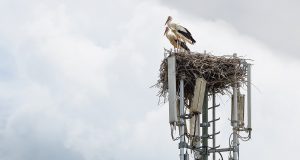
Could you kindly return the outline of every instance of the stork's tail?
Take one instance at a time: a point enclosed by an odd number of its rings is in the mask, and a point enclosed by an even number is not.
[[[180,41],[180,44],[179,44],[181,48],[185,49],[186,51],[190,51],[190,50],[187,46],[185,42]]]
[[[192,36],[191,39],[192,44],[196,43],[196,42],[193,38]]]

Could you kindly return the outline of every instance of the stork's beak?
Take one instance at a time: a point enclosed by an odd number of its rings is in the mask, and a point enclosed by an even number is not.
[[[165,22],[165,26],[169,20],[168,18],[167,21]]]
[[[171,19],[170,15],[165,23],[165,26]]]

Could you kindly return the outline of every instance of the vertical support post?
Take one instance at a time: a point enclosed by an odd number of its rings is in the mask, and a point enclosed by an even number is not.
[[[237,83],[235,83],[233,89],[233,113],[232,111],[233,116],[231,117],[233,117],[232,121],[233,131],[233,160],[238,160],[238,139],[237,130],[238,126],[237,113]]]
[[[247,64],[247,120],[248,118],[247,124],[248,122],[247,126],[247,129],[251,130],[251,64]]]
[[[177,92],[176,85],[176,59],[174,54],[168,57],[168,91],[169,109],[169,123],[172,125],[176,125],[177,121],[178,123],[177,99],[178,101],[176,90]]]
[[[203,156],[203,160],[208,160],[208,124],[209,126],[208,121],[208,92],[207,87],[205,91],[203,106],[202,111],[202,125],[203,123],[202,136],[203,140],[202,144],[204,152]]]
[[[183,117],[184,113],[184,77],[182,76],[180,80],[180,105],[179,109],[180,115],[179,113],[180,117],[179,130],[180,141],[179,145],[180,151],[180,160],[184,160],[184,146],[182,144],[186,143],[184,141],[184,121]]]
[[[233,85],[233,107],[232,118],[233,134],[233,158],[234,160],[238,160],[238,149],[239,151],[238,145],[239,145],[237,132],[238,126],[238,108],[237,104],[238,106],[238,101],[237,96],[238,92],[237,91],[238,85],[236,81],[236,78],[235,81]],[[235,54],[232,56],[236,57],[237,55]]]
[[[215,137],[216,129],[215,123],[216,117],[216,113],[215,111],[216,107],[215,96],[215,92],[213,89],[213,93],[212,97],[213,95],[212,102],[213,103],[212,106],[213,104],[212,108],[213,106],[212,110],[213,114],[212,112],[213,125],[212,128],[213,126],[212,131],[213,129],[212,134],[213,146],[214,150],[216,146],[216,141]],[[213,152],[213,160],[215,160],[215,152]]]

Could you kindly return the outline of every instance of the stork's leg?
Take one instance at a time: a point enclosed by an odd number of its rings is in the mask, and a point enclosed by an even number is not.
[[[180,52],[179,47],[179,40],[177,40],[177,45],[176,43],[177,47],[176,45],[177,49],[177,53],[179,53]]]
[[[182,48],[180,44],[181,43],[178,43],[178,47],[180,50],[180,52],[183,52]],[[178,42],[182,42],[182,40],[183,39],[179,38]]]
[[[183,41],[182,42],[186,44],[186,41],[182,39]],[[185,53],[188,52],[187,50],[183,49]]]
[[[185,40],[181,41],[185,43]],[[186,52],[185,48],[184,51],[185,52]]]

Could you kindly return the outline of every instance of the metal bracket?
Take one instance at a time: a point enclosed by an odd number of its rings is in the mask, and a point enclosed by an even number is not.
[[[215,148],[209,149],[208,153],[209,151],[209,153],[220,152],[224,152],[233,151],[235,150],[231,147],[229,148],[221,148],[219,149]]]
[[[177,126],[184,126],[185,124],[185,122],[179,122],[181,121],[177,122]]]
[[[216,108],[220,106],[220,104],[207,108],[209,109]]]
[[[209,138],[211,137],[207,134],[208,135],[203,135],[202,134],[201,139],[207,138]]]
[[[210,127],[210,123],[207,122],[207,123],[204,122],[200,124],[200,127]]]
[[[220,120],[220,116],[219,118],[212,120],[207,123],[209,123]]]
[[[201,150],[200,151],[200,155],[209,155],[209,151],[207,146],[203,146]]]
[[[209,137],[211,140],[213,136],[220,134],[220,131],[217,132],[209,135]]]
[[[239,151],[239,147],[238,146],[234,146],[232,147],[234,152],[238,152]]]
[[[213,148],[210,149],[215,149],[220,148],[220,145],[217,146]]]
[[[189,145],[188,144],[184,142],[180,142],[178,145],[179,150],[181,148],[189,148]]]
[[[192,114],[185,114],[180,116],[180,118],[186,119],[190,119],[194,116],[193,112]]]

